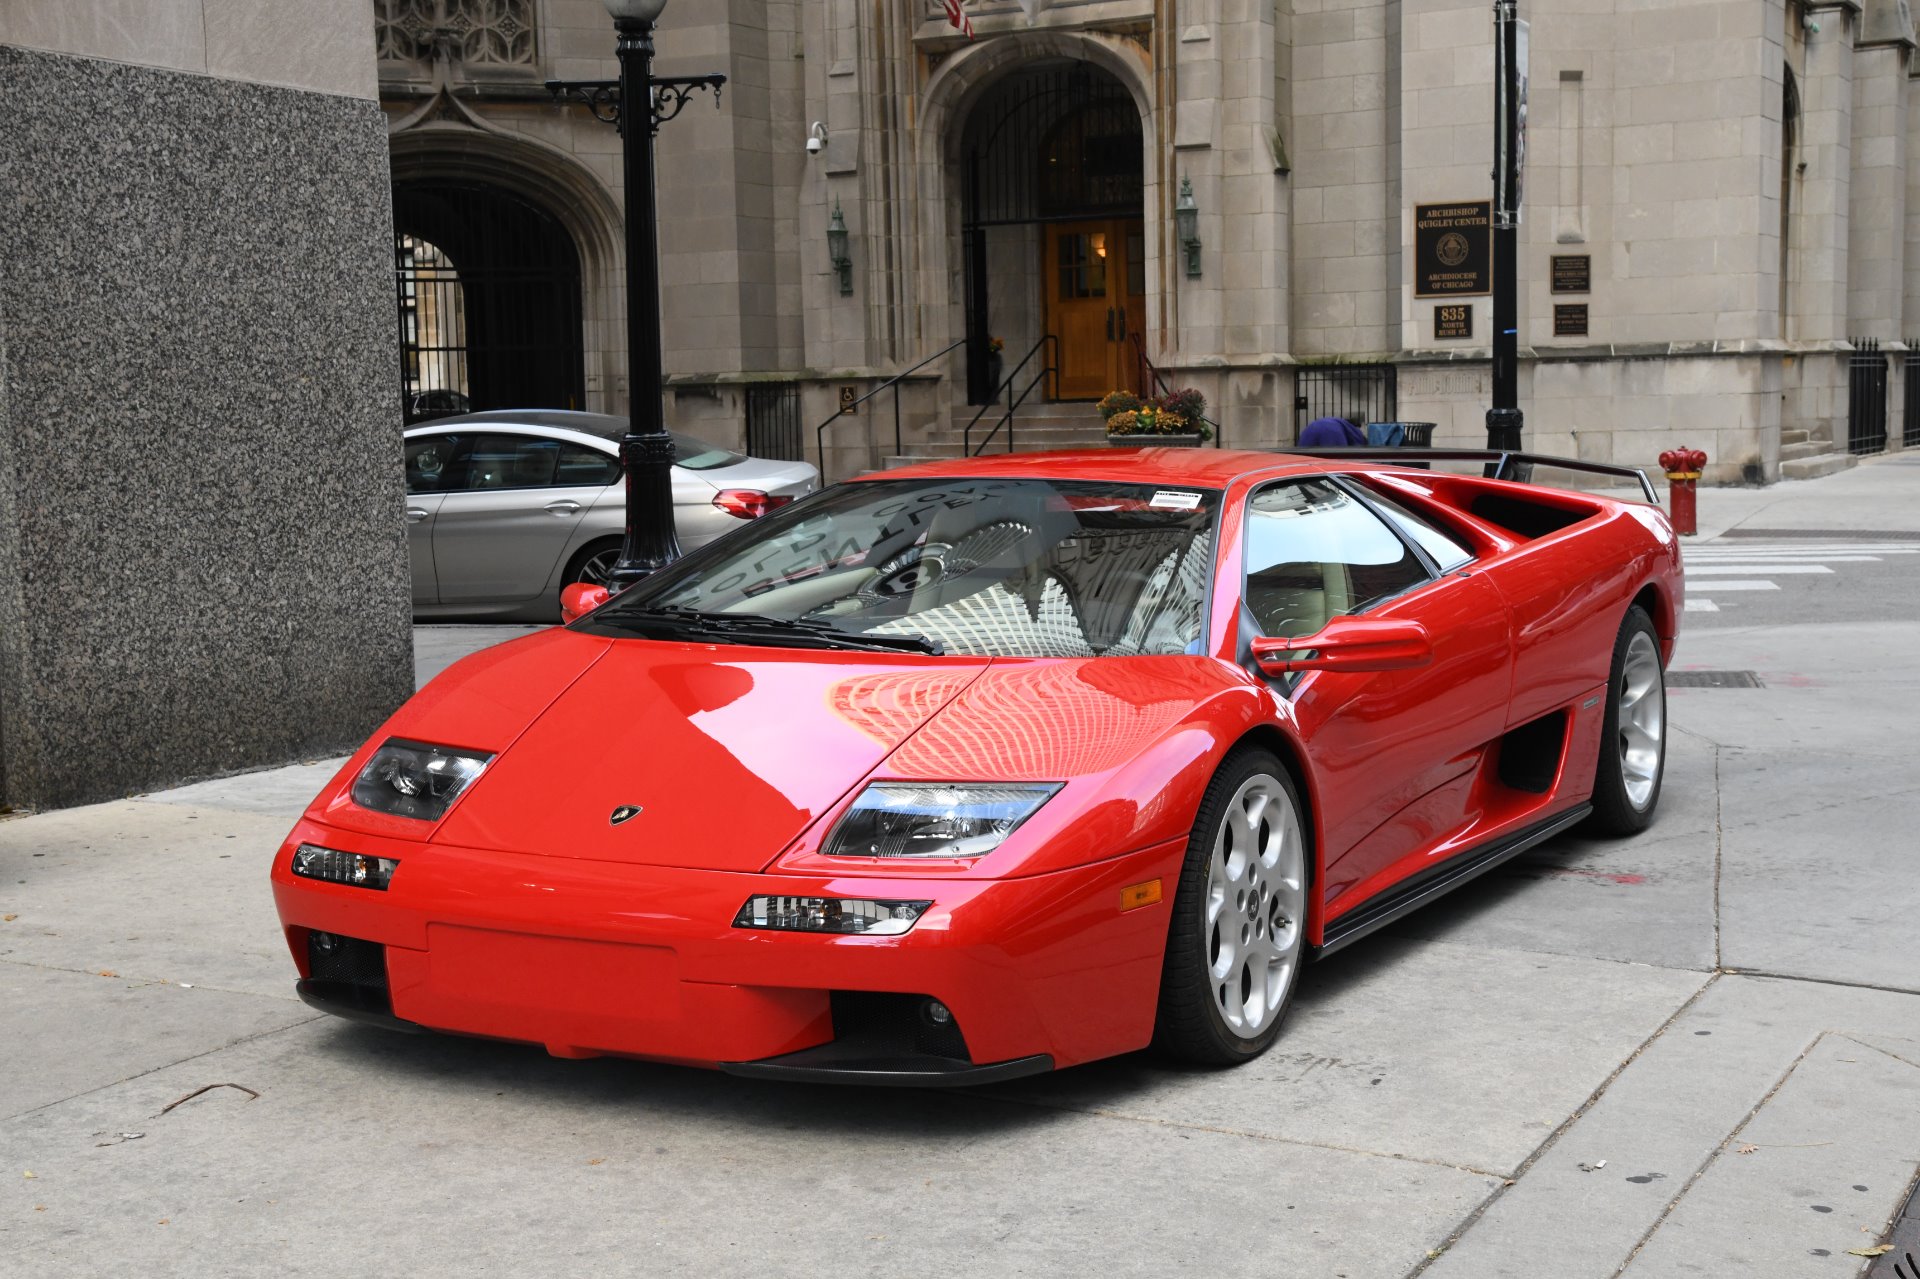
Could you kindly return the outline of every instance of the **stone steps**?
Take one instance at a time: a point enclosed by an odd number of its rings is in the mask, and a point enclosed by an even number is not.
[[[1831,444],[1825,441],[1802,440],[1795,442],[1787,442],[1784,437],[1787,433],[1783,432],[1783,442],[1780,451],[1780,459],[1783,463],[1792,460],[1800,460],[1824,455],[1833,451]],[[1806,432],[1794,432],[1804,436]]]
[[[1789,460],[1783,458],[1780,469],[1781,479],[1811,479],[1833,474],[1854,467],[1859,459],[1844,451],[1833,451],[1809,457],[1799,457]]]
[[[1013,416],[1013,442],[1018,452],[1105,447],[1105,422],[1091,403],[1077,402],[1056,403],[1034,402],[1021,405]],[[956,406],[948,426],[930,428],[921,442],[915,444],[909,452],[953,458],[962,455],[966,427],[973,422],[981,406]],[[1004,409],[989,409],[974,427],[973,440],[977,449],[995,427]],[[1004,426],[986,447],[986,452],[1006,452],[1007,432]]]

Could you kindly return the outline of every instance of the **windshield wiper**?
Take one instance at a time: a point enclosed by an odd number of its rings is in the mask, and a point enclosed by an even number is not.
[[[802,637],[838,647],[868,651],[917,652],[941,656],[945,647],[938,641],[921,634],[869,634],[848,632],[822,620],[774,618],[762,615],[711,612],[675,606],[613,610],[600,616],[597,620],[615,624],[629,620],[642,623],[663,622],[674,628],[744,639],[776,640],[792,637]]]

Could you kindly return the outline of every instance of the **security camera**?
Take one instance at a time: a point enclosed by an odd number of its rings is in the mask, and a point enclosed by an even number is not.
[[[816,155],[822,152],[827,145],[828,139],[827,132],[823,124],[816,122],[811,126],[806,143],[806,150],[809,155]]]

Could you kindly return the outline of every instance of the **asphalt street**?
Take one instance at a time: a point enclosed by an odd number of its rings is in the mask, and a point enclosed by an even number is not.
[[[1920,466],[1898,455],[1822,480],[1701,494],[1702,536],[1688,544],[1692,600],[1669,698],[1674,736],[1658,822],[1633,841],[1561,839],[1309,971],[1289,1028],[1271,1055],[1238,1071],[1177,1070],[1142,1055],[964,1094],[780,1086],[634,1061],[556,1061],[529,1047],[384,1032],[318,1016],[297,1001],[267,889],[266,859],[336,762],[326,761],[0,823],[0,1270],[9,1276],[395,1273],[1159,1275],[1576,1279],[1856,1275],[1912,1189],[1920,1159],[1920,770],[1920,552]],[[526,629],[420,627],[416,642],[422,679],[466,651]]]

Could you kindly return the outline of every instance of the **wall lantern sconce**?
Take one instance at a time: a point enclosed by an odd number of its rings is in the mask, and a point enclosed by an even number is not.
[[[853,294],[852,263],[849,254],[849,234],[838,199],[828,226],[827,236],[830,258],[839,278],[839,293],[844,296]]]
[[[1186,255],[1186,274],[1190,279],[1201,276],[1201,253],[1202,245],[1198,233],[1198,209],[1189,178],[1183,177],[1175,212],[1177,237]]]

